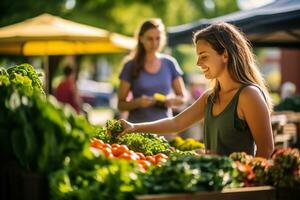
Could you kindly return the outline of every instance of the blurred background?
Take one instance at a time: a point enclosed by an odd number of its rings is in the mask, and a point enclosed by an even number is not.
[[[134,45],[133,37],[136,29],[143,20],[153,17],[157,17],[162,19],[170,33],[173,27],[185,24],[189,24],[205,19],[211,19],[239,11],[245,11],[257,8],[275,2],[274,0],[192,0],[179,0],[175,1],[165,0],[51,0],[34,1],[30,0],[15,0],[12,4],[11,0],[1,0],[0,5],[1,9],[0,16],[0,34],[6,28],[19,28],[19,33],[28,31],[29,24],[37,24],[43,22],[32,22],[36,20],[52,20],[51,24],[60,23],[62,29],[67,29],[71,23],[76,23],[70,32],[75,32],[82,28],[88,28],[103,33],[109,42],[115,46],[100,49],[89,47],[89,49],[81,48],[69,52],[66,47],[57,45],[52,52],[48,49],[41,51],[35,49],[31,51],[25,48],[25,41],[20,43],[18,47],[12,46],[6,49],[5,43],[0,43],[0,66],[7,67],[25,62],[31,64],[39,71],[44,74],[43,79],[46,91],[51,95],[63,76],[63,68],[67,65],[73,66],[77,73],[77,83],[80,94],[88,110],[88,118],[91,123],[102,125],[107,119],[116,118],[120,115],[116,108],[116,94],[118,82],[118,76],[121,69],[123,59],[130,51]],[[254,46],[254,51],[257,57],[260,70],[265,76],[273,96],[276,105],[281,101],[281,89],[283,83],[288,82],[295,86],[295,93],[299,92],[298,71],[300,51],[296,47],[270,45],[270,47],[264,47]],[[165,47],[163,51],[174,56],[178,61],[185,74],[184,79],[191,94],[190,103],[194,101],[207,85],[196,65],[196,56],[192,43],[179,43],[175,45]],[[18,23],[25,23],[25,27],[19,26],[9,26]],[[117,38],[113,39],[111,34],[117,34]],[[31,28],[37,34],[42,32]],[[79,43],[83,39],[78,37]],[[282,0],[286,2],[293,2],[288,0]],[[60,48],[64,49],[62,54]],[[44,29],[43,33],[48,34]],[[65,39],[69,41],[71,37]],[[75,25],[79,25],[77,29]]]

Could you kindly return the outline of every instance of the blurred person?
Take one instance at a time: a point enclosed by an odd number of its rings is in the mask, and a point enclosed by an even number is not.
[[[204,75],[200,75],[192,74],[190,77],[190,87],[191,99],[192,97],[191,101],[193,102],[198,99],[207,88],[208,83],[207,82],[205,79]]]
[[[272,102],[262,77],[256,66],[251,47],[243,34],[234,26],[228,23],[224,23],[213,24],[199,31],[194,34],[194,42],[198,58],[196,63],[204,74],[206,78],[213,81],[212,87],[204,92],[192,105],[176,116],[146,123],[131,123],[125,120],[120,120],[124,129],[121,135],[131,132],[172,133],[178,133],[204,118],[204,141],[207,152],[220,155],[227,156],[234,152],[245,152],[248,154],[266,158],[270,158],[274,148],[274,144],[271,125],[270,115],[272,111]]]
[[[186,101],[186,91],[182,76],[183,73],[176,60],[170,56],[159,52],[164,45],[166,39],[163,22],[159,19],[150,19],[143,22],[138,31],[137,36],[137,45],[135,49],[127,59],[119,76],[120,80],[118,95],[118,109],[121,111],[128,111],[128,121],[133,122],[147,122],[173,116],[172,109],[183,105]],[[166,96],[166,98],[161,105],[155,99],[153,94],[158,93]]]
[[[294,96],[296,93],[296,85],[294,83],[287,81],[288,82],[284,82],[282,85],[281,90],[281,99],[283,100],[287,98],[288,97]]]
[[[79,114],[81,111],[81,107],[82,101],[79,95],[79,94],[76,83],[76,74],[74,69],[68,65],[68,66],[65,67],[63,71],[64,75],[64,79],[63,79],[55,90],[54,92],[54,96],[56,97],[58,101],[71,105],[76,111]]]

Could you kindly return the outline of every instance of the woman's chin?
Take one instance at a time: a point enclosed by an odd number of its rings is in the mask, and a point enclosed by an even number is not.
[[[205,78],[207,79],[211,79],[213,78],[209,75],[211,74],[205,73],[204,73]]]

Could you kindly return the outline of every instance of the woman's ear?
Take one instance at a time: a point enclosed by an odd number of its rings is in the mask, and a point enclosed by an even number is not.
[[[225,63],[229,62],[228,61],[228,53],[226,49],[225,49],[222,57],[223,57],[224,64]]]

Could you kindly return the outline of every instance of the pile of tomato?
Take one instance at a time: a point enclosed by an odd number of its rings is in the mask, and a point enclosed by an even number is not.
[[[129,149],[126,145],[119,144],[113,143],[115,144],[110,144],[106,143],[99,139],[95,138],[91,139],[91,150],[94,154],[98,155],[100,154],[104,154],[106,158],[114,159],[115,158],[136,161],[139,167],[142,171],[146,171],[150,166],[159,166],[164,163],[167,162],[168,157],[166,154],[160,153],[156,154],[152,156],[145,156],[143,153],[139,152],[135,152]]]

